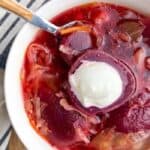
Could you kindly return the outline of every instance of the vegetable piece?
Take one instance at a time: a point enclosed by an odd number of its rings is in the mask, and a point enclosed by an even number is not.
[[[62,35],[65,36],[63,35],[74,33],[72,32],[83,31],[90,32],[91,30],[90,26],[85,25],[81,25],[79,26],[75,26],[62,29],[59,31],[61,35]]]
[[[139,37],[141,37],[145,27],[141,22],[136,20],[137,21],[131,20],[125,20],[120,22],[118,27],[119,27],[120,30],[124,33],[124,32],[129,34],[131,38],[133,41],[137,41]]]
[[[82,53],[86,50],[90,48],[92,48],[93,45],[92,38],[89,32],[81,31],[76,31],[78,32],[73,32],[73,33],[68,35],[64,37],[63,38],[59,47],[59,49],[61,53],[63,58],[66,62],[70,64],[78,55]]]
[[[126,133],[116,132],[113,128],[109,128],[102,131],[93,139],[90,145],[96,149],[97,150],[130,150],[128,149],[137,150],[149,150],[150,144],[150,132],[148,131],[143,131],[134,133],[124,134]]]
[[[138,95],[139,96],[134,97],[134,99],[130,101],[130,102],[116,110],[110,113],[110,118],[108,121],[108,125],[112,126],[116,126],[115,127],[117,131],[126,133],[135,132],[142,130],[146,130],[150,129],[150,96],[149,92],[143,91],[144,92]]]

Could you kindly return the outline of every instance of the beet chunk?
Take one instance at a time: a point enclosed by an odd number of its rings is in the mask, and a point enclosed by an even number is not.
[[[43,135],[47,137],[52,144],[56,145],[56,144],[63,150],[62,147],[63,146],[65,147],[72,144],[76,142],[79,142],[88,143],[91,133],[94,129],[96,124],[100,122],[99,121],[96,116],[91,117],[91,118],[81,113],[73,107],[67,103],[67,99],[66,101],[65,96],[62,92],[55,93],[45,86],[41,85],[40,86],[38,92],[38,108],[36,107],[37,110],[35,110],[37,115],[36,117],[37,119],[37,126],[39,126],[41,131]],[[46,125],[42,126],[41,125],[41,121],[46,123]],[[48,130],[46,135],[45,134],[44,129],[45,131],[45,127]]]
[[[47,105],[47,106],[43,111],[42,116],[46,121],[48,124],[48,126],[52,133],[58,140],[62,140],[67,141],[73,139],[75,135],[74,127],[73,126],[73,122],[79,118],[80,117],[77,113],[70,111],[71,112],[64,110],[64,109],[60,104],[60,99],[54,95],[51,91],[46,88],[42,87],[39,92],[39,96],[42,102],[46,103]],[[61,122],[61,126],[60,124]]]
[[[108,121],[108,125],[115,126],[117,131],[128,133],[132,132],[136,132],[142,130],[146,130],[150,129],[150,95],[149,93],[145,91],[137,96],[135,98],[125,105],[114,111],[110,113],[110,118]]]
[[[73,59],[78,55],[82,53],[87,49],[92,48],[93,45],[92,38],[89,32],[82,31],[78,31],[76,32],[75,32],[71,34],[64,37],[63,38],[60,45],[59,49],[62,54],[63,57],[66,62],[68,63],[72,62]]]
[[[82,55],[82,56],[78,58],[74,64],[72,66],[69,72],[69,75],[73,74],[77,68],[81,65],[84,60],[92,61],[96,61],[105,62],[111,65],[116,68],[119,72],[122,80],[123,82],[123,91],[120,97],[112,104],[107,107],[101,108],[101,109],[97,107],[92,107],[86,108],[83,106],[81,104],[77,98],[71,90],[71,88],[69,84],[68,87],[68,94],[70,95],[72,103],[79,109],[89,114],[93,114],[101,112],[104,113],[108,112],[115,109],[119,107],[129,100],[129,99],[133,94],[135,92],[136,86],[136,80],[134,75],[130,68],[122,61],[113,57],[106,53],[99,50],[90,50],[86,52]]]

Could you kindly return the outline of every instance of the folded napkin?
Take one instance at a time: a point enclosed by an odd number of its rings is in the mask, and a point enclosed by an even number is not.
[[[3,79],[4,73],[2,72],[4,72],[1,68],[0,71],[0,150],[5,150],[7,146],[9,138],[10,138],[11,128],[10,122],[9,120],[5,106],[4,96],[3,91]]]
[[[26,21],[25,21],[14,14],[10,13],[7,11],[1,8],[0,9],[0,69],[1,67],[0,74],[0,150],[5,150],[7,146],[9,139],[11,131],[11,127],[10,122],[8,118],[7,112],[5,107],[5,103],[3,91],[3,70],[1,69],[5,69],[5,66],[8,54],[13,41],[16,35],[20,30]],[[46,2],[49,0],[17,0],[18,2],[34,11]]]
[[[17,16],[14,14],[10,13],[7,11],[1,8],[0,9],[0,66],[1,68],[5,68],[5,64],[8,53],[10,49],[12,43],[16,35],[20,29],[21,29],[25,22],[25,20],[21,19]],[[51,0],[17,0],[18,2],[34,11],[46,2]]]

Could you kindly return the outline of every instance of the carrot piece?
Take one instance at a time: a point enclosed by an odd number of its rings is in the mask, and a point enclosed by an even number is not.
[[[84,26],[86,25],[82,26],[84,25],[80,26],[82,25],[78,26],[77,26],[65,28],[60,30],[60,34],[63,35],[67,34],[78,31],[85,31],[90,32],[91,30],[90,26]]]

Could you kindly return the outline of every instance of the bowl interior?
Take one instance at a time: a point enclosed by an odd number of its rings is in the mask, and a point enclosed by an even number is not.
[[[15,129],[18,135],[21,139],[24,144],[27,148],[28,149],[35,149],[54,150],[55,148],[51,146],[34,131],[31,126],[29,122],[26,114],[24,109],[22,92],[21,90],[20,73],[23,62],[25,51],[28,45],[32,40],[36,34],[39,29],[29,24],[26,24],[22,29],[16,38],[10,51],[9,56],[7,62],[5,76],[5,94],[7,107],[10,118]],[[126,1],[120,0],[69,0],[65,0],[61,3],[60,0],[51,0],[51,1],[47,3],[43,6],[37,12],[37,14],[47,19],[49,19],[53,17],[63,11],[74,6],[90,2],[96,2],[94,1],[103,2],[107,2],[125,6],[136,10],[147,15],[150,15],[149,2],[149,0],[144,0],[140,1],[134,0],[124,0]]]

